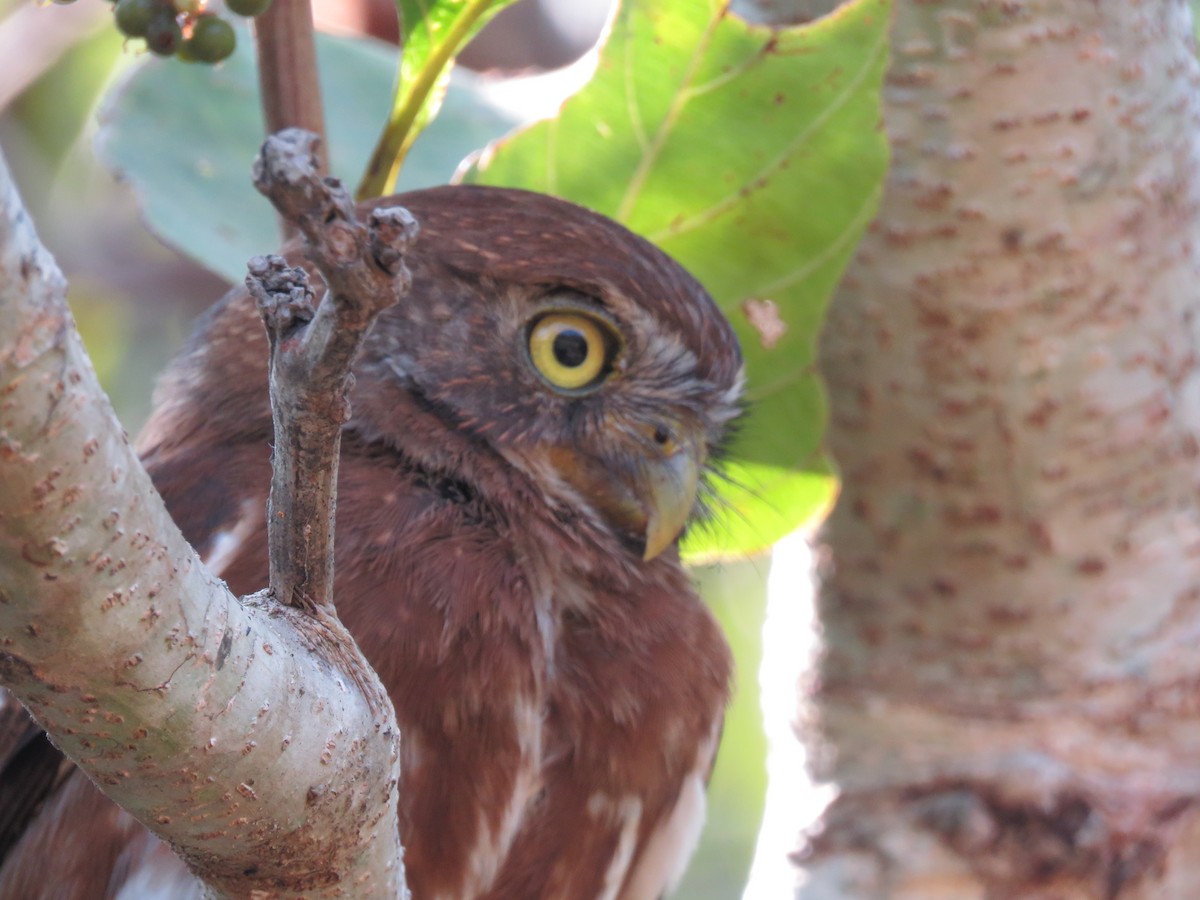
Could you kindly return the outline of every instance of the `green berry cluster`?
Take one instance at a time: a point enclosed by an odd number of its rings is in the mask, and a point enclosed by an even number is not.
[[[235,33],[228,21],[207,10],[208,0],[113,0],[116,25],[125,36],[144,39],[149,50],[160,56],[176,55],[186,61],[216,63],[228,58],[234,51],[236,43]],[[243,16],[256,16],[266,11],[272,0],[226,0],[225,5],[231,12]]]

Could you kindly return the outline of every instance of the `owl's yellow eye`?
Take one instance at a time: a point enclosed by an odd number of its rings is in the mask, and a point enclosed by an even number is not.
[[[607,371],[616,341],[607,324],[584,314],[572,312],[554,312],[543,316],[534,323],[528,338],[529,359],[540,374],[551,386],[564,390],[578,390],[595,384]]]

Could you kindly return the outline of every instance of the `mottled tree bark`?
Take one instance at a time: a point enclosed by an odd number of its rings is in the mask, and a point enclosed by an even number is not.
[[[1200,896],[1200,373],[1197,357],[1198,261],[1198,77],[1188,8],[1182,0],[897,0],[885,122],[895,155],[883,205],[834,302],[821,353],[833,410],[828,443],[845,485],[823,536],[824,579],[817,604],[825,643],[801,726],[819,777],[840,791],[806,849],[798,898],[1178,898]]]

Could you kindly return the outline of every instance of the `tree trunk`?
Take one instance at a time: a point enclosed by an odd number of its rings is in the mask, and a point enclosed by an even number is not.
[[[1081,3],[1056,0],[897,0],[885,120],[895,156],[881,212],[835,299],[821,351],[833,411],[828,443],[845,483],[824,535],[824,579],[817,602],[825,648],[802,714],[802,733],[817,776],[839,790],[802,860],[800,898],[1163,898],[1200,896],[1200,585],[1200,372],[1197,365],[1198,78],[1188,6],[1180,0]]]

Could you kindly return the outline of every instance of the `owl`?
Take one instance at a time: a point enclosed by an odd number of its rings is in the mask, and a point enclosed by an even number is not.
[[[512,190],[459,185],[414,192],[385,201],[406,206],[420,222],[409,296],[377,320],[356,363],[351,417],[344,427],[337,512],[335,598],[337,610],[392,697],[401,730],[400,819],[409,884],[417,900],[600,900],[654,900],[676,884],[697,841],[731,676],[729,647],[679,561],[677,538],[703,508],[709,477],[739,406],[743,365],[734,333],[698,282],[657,248],[603,217],[558,199]],[[265,332],[247,291],[236,288],[205,316],[185,352],[164,377],[138,450],[183,534],[236,594],[253,592],[267,584],[266,507],[272,435]],[[5,707],[0,792],[0,898],[187,897],[183,864],[70,766],[11,702]]]

